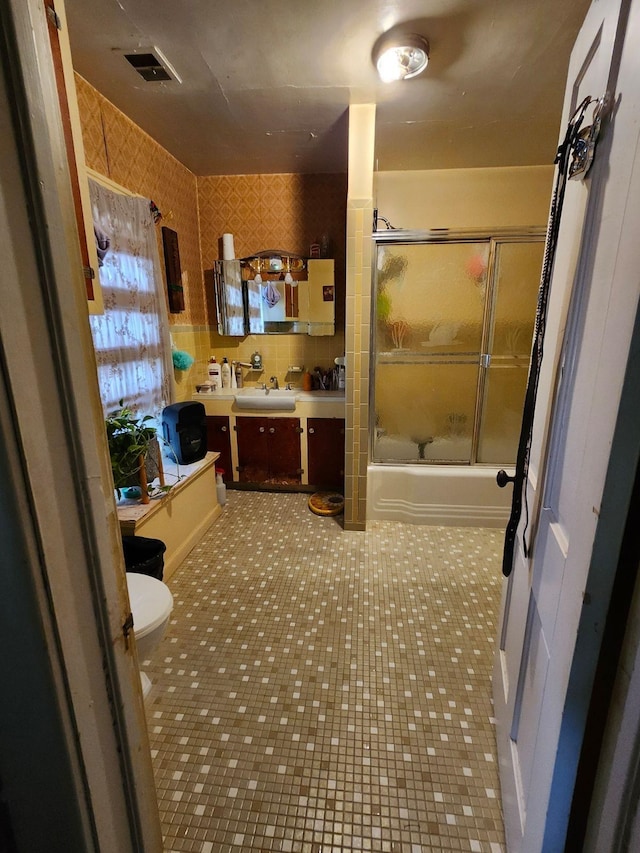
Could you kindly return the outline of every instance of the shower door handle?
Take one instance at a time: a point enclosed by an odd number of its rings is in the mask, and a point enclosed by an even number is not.
[[[496,478],[497,484],[500,488],[504,488],[510,483],[515,483],[517,477],[513,476],[509,476],[504,469],[500,469],[497,473]]]

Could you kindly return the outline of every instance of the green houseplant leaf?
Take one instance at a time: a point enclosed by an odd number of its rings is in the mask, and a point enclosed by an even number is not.
[[[156,429],[148,423],[153,419],[148,415],[139,418],[120,400],[119,404],[121,408],[107,417],[105,421],[114,485],[120,498],[122,488],[133,484],[141,466],[141,456],[144,460],[148,454],[150,446],[156,440]]]

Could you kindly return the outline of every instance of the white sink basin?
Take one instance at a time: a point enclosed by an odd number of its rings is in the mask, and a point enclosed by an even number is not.
[[[248,410],[248,409],[270,411],[294,411],[296,406],[296,390],[274,389],[244,388],[238,389],[235,393],[235,403],[239,409]]]

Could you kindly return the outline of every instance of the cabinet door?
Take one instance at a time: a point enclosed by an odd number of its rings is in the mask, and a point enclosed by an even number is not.
[[[268,433],[267,428],[269,419],[265,417],[236,417],[236,429],[238,448],[239,472],[239,483],[263,483],[269,479],[269,470]]]
[[[308,453],[308,478],[309,484],[320,488],[342,490],[344,481],[345,425],[344,419],[336,418],[309,418],[307,423],[308,433],[307,437]]]
[[[231,441],[228,416],[225,415],[221,416],[206,416],[207,436],[207,450],[221,453],[215,466],[224,469],[223,479],[225,483],[233,481],[233,476],[231,450]]]
[[[301,483],[300,422],[298,418],[267,418],[269,458],[269,475],[268,482],[274,485],[292,485]]]

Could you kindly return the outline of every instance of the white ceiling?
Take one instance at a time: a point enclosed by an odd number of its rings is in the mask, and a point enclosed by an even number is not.
[[[79,73],[197,175],[290,172],[347,171],[347,110],[350,103],[377,103],[376,157],[379,170],[452,168],[553,163],[569,54],[590,0],[188,0],[65,0],[74,64]],[[427,36],[431,46],[431,59],[426,73],[413,80],[386,85],[378,82],[370,55],[375,41],[392,27]],[[145,83],[123,57],[121,50],[158,47],[183,81]]]

